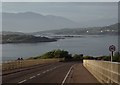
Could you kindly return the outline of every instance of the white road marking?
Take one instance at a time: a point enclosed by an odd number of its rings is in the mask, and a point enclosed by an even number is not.
[[[26,79],[17,83],[22,83],[28,80],[26,80]]]
[[[39,77],[40,74],[41,73],[37,74]]]
[[[50,69],[51,72],[53,69]]]
[[[45,71],[41,73],[46,73],[46,71]]]
[[[28,79],[32,79],[36,77],[37,76],[33,76]]]
[[[54,69],[58,68],[56,67],[52,68]]]
[[[49,72],[49,70],[46,71]]]
[[[71,67],[67,73],[64,79],[61,84],[62,85],[64,85],[65,82],[72,69],[73,67],[72,65]]]
[[[60,66],[58,66],[53,68],[52,68],[48,70],[41,72],[44,73],[45,73],[53,70],[57,68],[58,67]],[[27,81],[26,79],[24,80],[17,83],[23,83]],[[28,79],[32,79],[36,77],[37,76],[33,76]],[[38,74],[36,75],[38,76],[42,74],[40,73]],[[66,80],[65,78],[64,81]]]

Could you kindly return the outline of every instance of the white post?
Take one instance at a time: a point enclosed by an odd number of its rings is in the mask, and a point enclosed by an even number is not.
[[[112,85],[112,67],[113,55],[115,54],[113,54],[116,49],[117,48],[113,45],[112,44],[109,48],[109,50],[111,53],[111,66],[110,71],[111,69],[110,73],[111,71],[110,78],[111,76],[110,82]]]
[[[111,85],[112,85],[112,68],[113,56],[114,51],[111,51],[111,83],[110,81]]]
[[[113,60],[113,50],[111,53],[111,64]]]

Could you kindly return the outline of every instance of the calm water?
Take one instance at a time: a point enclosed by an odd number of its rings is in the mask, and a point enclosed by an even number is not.
[[[37,56],[54,49],[59,49],[57,48],[69,51],[72,54],[81,54],[81,53],[85,55],[96,56],[109,55],[110,53],[108,49],[111,44],[117,45],[115,46],[118,47],[118,37],[116,36],[96,36],[98,37],[94,36],[84,36],[86,37],[78,38],[72,38],[62,39],[56,42],[39,43],[35,44],[6,44],[2,45],[2,56],[3,60],[10,60],[17,59],[19,57],[28,58],[33,56]]]

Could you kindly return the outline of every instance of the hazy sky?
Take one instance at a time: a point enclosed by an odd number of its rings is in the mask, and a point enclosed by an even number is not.
[[[117,23],[118,19],[118,5],[116,1],[116,3],[112,2],[111,3],[99,2],[100,3],[91,2],[87,3],[89,2],[82,3],[84,2],[65,2],[67,3],[63,2],[55,2],[57,3],[49,2],[3,2],[2,7],[2,11],[5,12],[15,13],[20,12],[33,12],[45,15],[50,15],[61,16],[69,19],[73,21],[77,22],[81,24],[81,26],[103,26],[112,24]]]
[[[120,0],[2,0],[0,1],[9,2],[15,2],[13,1],[18,2],[27,2],[25,1],[29,2],[31,1],[32,2],[118,2]]]

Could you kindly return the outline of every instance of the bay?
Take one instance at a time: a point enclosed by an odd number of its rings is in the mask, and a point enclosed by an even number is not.
[[[15,60],[19,57],[21,57],[25,59],[27,58],[41,55],[49,51],[56,49],[60,49],[69,51],[72,55],[77,54],[84,54],[86,57],[87,55],[92,56],[97,57],[97,56],[110,55],[109,48],[110,45],[116,45],[114,46],[118,47],[118,36],[107,36],[109,35],[105,36],[107,35],[102,36],[98,35],[91,35],[93,36],[88,35],[90,36],[85,36],[77,38],[71,38],[61,39],[55,42],[47,42],[27,44],[26,43],[20,44],[3,44],[2,47],[2,57],[3,61],[10,60]]]

